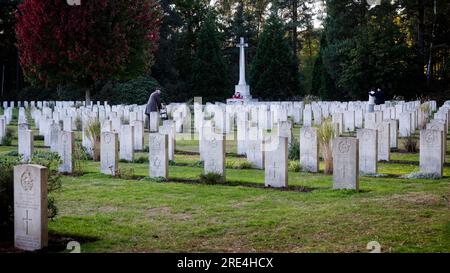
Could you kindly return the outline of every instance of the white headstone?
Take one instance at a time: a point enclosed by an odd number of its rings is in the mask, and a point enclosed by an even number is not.
[[[347,132],[351,132],[355,131],[355,112],[353,111],[345,111],[343,115],[344,119],[344,131]]]
[[[285,137],[279,137],[278,144],[276,147],[265,147],[265,187],[283,188],[288,186],[288,139]]]
[[[411,113],[409,112],[403,112],[399,114],[399,133],[400,137],[407,137],[411,135],[412,128],[411,127]]]
[[[142,151],[144,148],[144,122],[139,120],[135,120],[130,122],[134,129],[134,150],[138,151]]]
[[[354,138],[342,137],[338,137],[333,140],[333,189],[346,189],[359,190],[359,170],[358,139]]]
[[[251,126],[253,127],[249,127],[249,139],[247,142],[248,147],[247,148],[247,161],[251,163],[253,167],[254,167],[258,169],[264,169],[264,159],[263,142],[261,129],[255,126]]]
[[[119,156],[121,160],[132,161],[134,160],[134,127],[131,125],[122,125],[121,127],[120,140],[120,151]]]
[[[443,146],[444,136],[442,131],[438,130],[421,130],[420,135],[420,169],[422,173],[427,174],[431,174],[439,176],[437,177],[442,177],[443,173],[443,163],[444,163],[442,150]]]
[[[381,122],[376,124],[376,128],[378,132],[378,138],[377,136],[378,146],[378,161],[390,161],[390,123],[388,122]]]
[[[168,178],[168,135],[164,134],[156,133],[150,133],[149,138],[149,177],[159,177]]]
[[[160,115],[159,117],[159,112],[150,112],[149,121],[149,126],[150,132],[158,132],[159,128],[159,121]]]
[[[73,171],[73,165],[74,159],[73,161],[74,143],[74,132],[70,131],[71,132],[65,131],[61,131],[59,132],[58,141],[58,153],[60,157],[61,161],[61,163],[59,167],[59,172],[64,173],[72,173]]]
[[[118,134],[114,132],[101,132],[101,151],[100,155],[101,161],[101,173],[115,176],[118,170],[118,160],[119,162],[118,155]]]
[[[304,127],[300,129],[300,164],[303,170],[311,172],[318,172],[319,168],[319,150],[318,135],[317,128],[309,127]]]
[[[48,240],[47,191],[48,169],[44,167],[36,165],[20,165],[14,167],[14,239],[16,248],[29,251],[39,250],[48,246]]]
[[[357,129],[357,137],[359,141],[359,168],[361,173],[366,174],[377,174],[377,163],[378,159],[377,155],[378,151],[377,130],[371,129]]]
[[[204,174],[213,173],[219,174],[225,177],[225,140],[224,135],[220,134],[212,133],[205,137],[205,139],[203,143],[204,147]]]
[[[59,123],[52,123],[50,130],[50,151],[55,153],[59,151],[58,150],[59,144],[58,143],[59,139],[60,127]]]
[[[29,162],[31,159],[33,154],[34,148],[33,142],[34,140],[33,130],[23,130],[19,129],[18,134],[18,152],[22,157],[22,162]]]
[[[160,133],[165,134],[168,136],[168,156],[169,160],[174,160],[176,143],[175,136],[175,125],[173,121],[174,120],[165,120],[162,127],[160,127]]]
[[[390,131],[390,148],[393,149],[397,149],[398,147],[398,120],[392,119],[387,119],[389,120],[384,120],[389,123]]]

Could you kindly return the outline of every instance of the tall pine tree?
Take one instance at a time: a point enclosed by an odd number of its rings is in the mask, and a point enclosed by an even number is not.
[[[200,31],[198,35],[196,56],[193,66],[193,91],[196,96],[202,96],[204,101],[223,100],[230,95],[227,89],[229,80],[226,71],[226,67],[222,55],[222,50],[214,14],[210,11],[201,27]]]
[[[272,12],[265,25],[262,33],[259,38],[256,54],[251,66],[250,77],[250,84],[252,88],[252,94],[257,97],[263,100],[286,100],[296,96],[302,95],[300,88],[300,77],[298,67],[298,59],[294,54],[290,46],[288,41],[285,37],[285,30],[283,24],[274,11]]]

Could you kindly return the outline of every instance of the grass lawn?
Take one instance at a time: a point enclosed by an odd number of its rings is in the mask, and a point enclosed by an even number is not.
[[[71,240],[79,241],[83,252],[368,252],[366,245],[372,241],[379,241],[383,252],[450,252],[450,165],[445,167],[444,178],[439,180],[403,179],[399,176],[419,170],[419,154],[393,153],[392,158],[395,163],[379,163],[379,173],[387,175],[382,177],[361,177],[361,192],[332,190],[332,176],[321,174],[289,173],[289,190],[264,189],[264,172],[260,170],[243,170],[227,169],[226,174],[229,185],[204,185],[198,183],[198,177],[202,172],[202,168],[194,166],[199,160],[198,154],[180,153],[186,151],[194,152],[198,149],[196,141],[178,141],[175,165],[170,166],[170,182],[152,182],[145,178],[148,172],[146,164],[120,163],[121,168],[131,166],[137,179],[127,180],[113,178],[99,173],[99,163],[88,161],[84,164],[85,174],[78,177],[64,176],[62,189],[52,194],[56,199],[59,210],[59,216],[49,223],[50,251],[64,251],[66,243]],[[0,156],[6,156],[11,151],[17,150],[17,140],[9,147],[0,147]],[[227,152],[233,153],[236,147],[232,143],[227,146]],[[232,161],[245,159],[228,156]],[[42,147],[42,141],[36,141],[35,146]],[[450,162],[450,153],[447,151],[447,162]],[[146,156],[143,152],[137,156]]]

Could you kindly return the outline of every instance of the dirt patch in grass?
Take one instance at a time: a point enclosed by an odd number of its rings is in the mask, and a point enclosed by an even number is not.
[[[380,201],[392,201],[396,203],[406,203],[419,206],[437,206],[441,205],[445,202],[446,202],[448,206],[448,198],[447,200],[441,196],[436,195],[428,193],[418,192],[410,192],[412,193],[400,194],[396,194],[380,199]]]
[[[163,207],[152,208],[148,210],[147,210],[146,214],[145,214],[147,218],[153,218],[163,216],[171,218],[171,219],[185,221],[192,219],[192,214],[188,213],[174,213],[171,208],[167,206],[163,206]]]

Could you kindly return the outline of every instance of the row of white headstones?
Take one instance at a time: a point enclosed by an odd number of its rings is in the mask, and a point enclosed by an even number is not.
[[[118,169],[119,150],[125,155],[134,152],[135,131],[143,137],[145,116],[140,114],[143,110],[143,106],[112,106],[108,112],[105,105],[78,109],[64,106],[53,109],[43,106],[42,109],[32,107],[31,114],[40,133],[49,137],[48,146],[58,152],[62,160],[60,171],[64,173],[71,173],[73,169],[73,155],[74,143],[73,120],[78,112],[82,117],[83,125],[94,117],[98,118],[105,111],[102,123],[101,146],[101,173],[115,175]],[[413,102],[402,106],[406,111],[399,113],[399,119],[392,119],[392,108],[397,113],[398,106],[382,106],[373,113],[364,113],[363,121],[365,128],[357,129],[357,137],[339,137],[337,133],[333,141],[333,189],[358,189],[360,173],[377,173],[377,161],[390,161],[390,148],[397,148],[398,122],[408,123],[410,133],[418,127],[419,122],[432,112],[433,106],[430,101],[429,113],[423,113],[419,103]],[[292,138],[292,122],[287,118],[289,111],[270,110],[271,106],[252,105],[254,106],[237,106],[235,110],[238,148],[256,168],[265,169],[265,186],[279,188],[288,186],[288,145]],[[14,193],[15,197],[15,247],[26,250],[35,250],[47,246],[47,184],[48,170],[40,166],[26,164],[15,167]],[[197,121],[200,157],[204,162],[204,173],[213,173],[225,176],[225,141],[235,136],[226,131],[227,125],[218,126],[227,116],[225,107],[219,104],[202,106],[201,115],[198,111],[199,105],[194,106],[194,117]],[[174,107],[169,111],[175,120],[166,120],[160,127],[157,112],[151,115],[150,120],[149,149],[149,176],[169,178],[168,160],[173,159],[177,135],[181,135],[189,117],[188,108],[182,104],[179,110]],[[446,148],[445,143],[450,117],[450,102],[447,102],[434,114],[433,118],[420,133],[420,170],[424,173],[442,176]],[[300,129],[300,163],[305,171],[319,172],[319,145],[317,127],[305,126]],[[30,159],[33,149],[33,131],[27,127],[27,119],[24,108],[19,109],[19,153],[23,155],[24,162]],[[347,112],[355,113],[363,109],[346,110],[338,112],[330,111],[337,132],[352,122],[354,116]],[[7,107],[0,119],[0,129],[2,130],[12,121],[12,107]],[[308,120],[309,105],[301,109],[303,121]],[[131,125],[122,124],[124,114],[129,118]],[[289,109],[280,104],[272,109]],[[83,136],[83,145],[91,145]],[[313,104],[310,108],[321,107],[321,104]],[[120,126],[113,128],[114,119]],[[264,127],[268,127],[273,130],[269,134]],[[58,125],[63,120],[63,129]],[[318,119],[316,114],[312,122]],[[250,118],[256,116],[256,122]],[[264,115],[259,113],[261,107]]]

